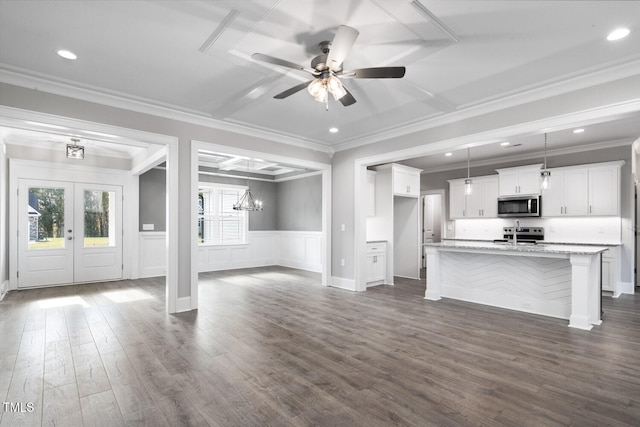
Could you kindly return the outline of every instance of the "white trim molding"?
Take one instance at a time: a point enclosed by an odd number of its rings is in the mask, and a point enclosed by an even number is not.
[[[6,295],[9,289],[9,282],[10,281],[6,280],[0,285],[0,301],[2,301]]]
[[[355,281],[351,279],[348,279],[340,277],[335,276],[331,278],[331,285],[329,286],[345,290],[356,292],[357,290]]]
[[[192,307],[192,301],[191,297],[182,297],[177,299],[176,306],[176,313],[184,312],[192,310],[195,307]]]
[[[145,232],[138,232],[139,248],[139,277],[142,278],[165,276],[167,263],[166,260],[166,232],[161,231]]]

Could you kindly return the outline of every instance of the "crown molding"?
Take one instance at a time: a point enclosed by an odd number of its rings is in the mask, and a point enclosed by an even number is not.
[[[505,93],[470,104],[459,106],[456,111],[400,124],[391,129],[368,134],[333,145],[334,151],[338,152],[419,132],[478,116],[506,109],[598,85],[626,78],[640,75],[640,54],[632,60],[624,63],[607,64],[592,68],[580,73],[574,73],[558,78],[536,83],[521,90]]]
[[[585,145],[547,150],[547,157],[555,157],[585,152],[612,148],[622,146],[632,146],[634,140],[628,139],[622,140],[601,142]],[[507,156],[496,159],[492,159],[473,161],[470,164],[471,167],[490,166],[526,160],[531,161],[537,160],[543,158],[544,151]],[[440,167],[424,169],[420,174],[426,174],[444,172],[467,169],[467,162],[445,165]]]
[[[0,82],[29,89],[35,89],[49,93],[112,107],[165,118],[205,127],[295,146],[332,155],[334,151],[331,147],[318,141],[303,140],[301,138],[236,122],[226,122],[209,117],[199,112],[182,108],[174,105],[160,103],[147,99],[113,91],[109,91],[88,85],[80,85],[76,82],[64,79],[55,78],[48,75],[10,66],[5,64],[0,64]]]

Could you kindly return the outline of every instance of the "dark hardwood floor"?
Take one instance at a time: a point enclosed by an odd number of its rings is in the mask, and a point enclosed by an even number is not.
[[[200,274],[199,311],[167,316],[164,311],[164,279],[148,279],[12,292],[0,304],[0,426],[109,426],[128,425],[169,426],[189,425],[218,426],[384,426],[388,425],[443,426],[542,426],[631,426],[640,424],[640,297],[604,298],[605,323],[589,332],[567,328],[567,321],[525,314],[452,300],[424,301],[424,287],[421,281],[397,279],[396,286],[379,286],[359,294],[319,285],[319,275],[292,269],[274,267]]]

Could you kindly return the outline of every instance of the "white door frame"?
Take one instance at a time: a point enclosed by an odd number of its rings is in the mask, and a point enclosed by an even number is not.
[[[199,176],[198,171],[198,153],[200,149],[226,153],[232,155],[251,157],[257,157],[265,160],[302,166],[322,171],[322,247],[321,251],[322,273],[322,285],[330,286],[331,273],[331,165],[257,151],[200,141],[191,140],[191,197],[193,209],[191,211],[191,263],[191,309],[196,309],[198,305],[198,249],[197,212],[195,208],[197,205]]]
[[[177,304],[178,274],[178,211],[179,207],[178,194],[178,145],[179,141],[177,137],[115,126],[15,108],[0,105],[0,126],[12,127],[40,132],[56,132],[65,135],[75,130],[84,131],[89,131],[118,136],[122,139],[122,144],[127,144],[133,141],[141,141],[161,148],[148,159],[140,159],[132,165],[132,173],[136,175],[134,181],[137,179],[137,175],[143,172],[147,163],[158,160],[157,153],[162,152],[167,164],[167,229],[166,250],[167,254],[166,281],[166,308],[168,313],[175,313]],[[131,231],[131,262],[137,265],[138,255],[138,239],[134,237]],[[137,224],[137,218],[138,202],[131,204],[134,211],[132,215]],[[136,184],[131,192],[133,201],[138,201]],[[62,127],[66,130],[52,131],[52,128],[43,127],[43,125]],[[10,242],[9,248],[15,248],[15,243]],[[126,264],[124,273],[128,274]],[[137,225],[134,229],[137,237]],[[8,253],[14,252],[10,249]]]

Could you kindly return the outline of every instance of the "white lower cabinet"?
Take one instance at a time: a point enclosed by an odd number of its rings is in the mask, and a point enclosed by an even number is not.
[[[367,244],[366,261],[367,259],[365,274],[365,280],[367,287],[382,284],[384,284],[386,275],[386,242],[368,242]]]
[[[615,297],[619,296],[620,293],[617,288],[618,288],[617,284],[618,280],[617,272],[619,271],[619,264],[618,257],[619,247],[613,247],[602,254],[602,290],[605,291],[612,292]]]

